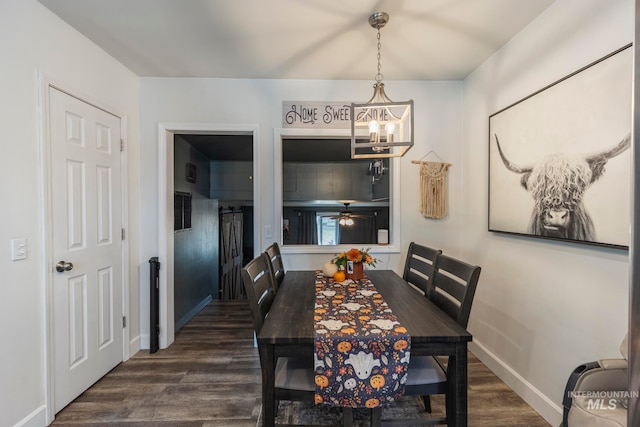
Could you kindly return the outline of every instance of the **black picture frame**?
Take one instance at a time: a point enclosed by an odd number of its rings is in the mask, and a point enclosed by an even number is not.
[[[629,234],[631,194],[631,106],[633,71],[633,51],[629,44],[491,115],[489,121],[488,231],[625,249],[629,247]]]
[[[196,183],[197,173],[197,169],[195,164],[191,163],[186,163],[186,181],[190,183]]]
[[[174,192],[174,231],[188,230],[192,228],[192,194],[187,192]]]

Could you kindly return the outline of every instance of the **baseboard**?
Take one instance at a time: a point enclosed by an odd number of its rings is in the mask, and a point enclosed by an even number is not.
[[[139,337],[140,345],[140,349],[146,349],[146,350],[150,349],[150,334],[140,334]]]
[[[176,322],[175,327],[175,331],[177,331],[185,325],[212,301],[211,295],[208,295],[207,297],[180,319]]]
[[[553,426],[559,425],[562,421],[562,409],[560,405],[554,402],[522,377],[509,366],[474,338],[474,341],[469,344],[470,351],[496,375],[512,389],[529,405],[545,419],[549,423]]]
[[[141,342],[140,335],[137,336],[130,340],[129,345],[129,357],[130,357],[137,353],[141,348]]]
[[[14,427],[41,427],[47,425],[46,418],[46,406],[42,405],[26,417],[14,425]]]
[[[175,331],[179,330],[182,327],[197,314],[203,309],[212,301],[212,297],[209,295],[202,301],[193,309],[179,320],[175,325]],[[137,337],[139,344],[138,351],[144,349],[150,349],[150,334],[146,334],[141,334]],[[135,352],[131,352],[132,356]]]

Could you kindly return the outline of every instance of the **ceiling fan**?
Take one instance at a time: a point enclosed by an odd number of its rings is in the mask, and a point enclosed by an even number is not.
[[[338,214],[330,217],[332,219],[338,219],[340,225],[345,225],[350,226],[354,224],[354,218],[369,218],[371,215],[357,214],[353,213],[349,208],[350,203],[344,203],[345,209]]]

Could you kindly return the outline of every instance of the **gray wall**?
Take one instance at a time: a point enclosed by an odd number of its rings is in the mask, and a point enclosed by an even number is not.
[[[210,197],[224,201],[240,201],[252,203],[253,199],[253,161],[212,160],[209,164],[210,168],[210,174],[209,178],[210,186]]]
[[[176,331],[187,322],[211,299],[218,299],[218,251],[219,239],[218,216],[218,201],[209,197],[209,160],[176,135],[174,158],[174,181],[175,191],[192,193],[192,230],[176,232],[174,242],[174,298]],[[186,182],[186,166],[188,162],[195,164],[197,169],[196,183]]]

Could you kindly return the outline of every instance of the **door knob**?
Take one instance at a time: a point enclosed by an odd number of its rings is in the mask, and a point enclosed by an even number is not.
[[[59,272],[69,271],[73,269],[73,265],[71,262],[59,261],[56,265],[56,271]]]

